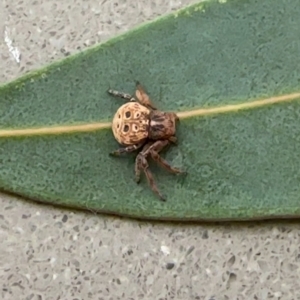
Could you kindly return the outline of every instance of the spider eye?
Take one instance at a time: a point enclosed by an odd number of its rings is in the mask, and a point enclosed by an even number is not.
[[[135,125],[134,126],[135,131],[138,131],[138,127],[139,126]]]
[[[128,132],[129,130],[129,126],[127,125],[125,125],[123,129],[124,132]]]
[[[118,116],[119,120],[121,117],[120,113]]]
[[[131,112],[130,111],[126,111],[125,115],[127,119],[128,118],[131,116]]]
[[[136,114],[136,118],[139,118],[140,117],[140,113],[138,111]]]

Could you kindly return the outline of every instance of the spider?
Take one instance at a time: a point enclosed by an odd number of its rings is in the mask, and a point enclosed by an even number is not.
[[[159,153],[166,147],[171,144],[177,144],[176,129],[176,123],[179,119],[176,113],[159,111],[153,104],[150,98],[140,83],[136,81],[136,86],[135,97],[129,94],[108,88],[108,94],[130,101],[121,106],[114,115],[112,123],[112,130],[115,138],[121,146],[125,146],[110,153],[111,156],[118,156],[124,153],[129,153],[141,149],[136,158],[135,165],[135,180],[139,184],[142,170],[145,173],[148,183],[153,191],[162,201],[166,201],[166,197],[161,194],[155,182],[149,167],[147,159],[149,156],[161,166],[173,174],[187,174],[187,172],[171,166],[166,160],[161,157]]]

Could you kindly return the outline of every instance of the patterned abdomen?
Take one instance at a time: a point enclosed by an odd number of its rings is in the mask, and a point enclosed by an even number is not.
[[[149,125],[149,118],[150,110],[140,104],[136,102],[128,102],[121,106],[117,111],[113,119],[112,125],[112,129],[115,139],[122,145],[133,145],[141,142],[148,137]]]

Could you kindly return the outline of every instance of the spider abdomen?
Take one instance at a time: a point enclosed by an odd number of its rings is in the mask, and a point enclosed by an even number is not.
[[[133,145],[141,142],[147,139],[148,135],[149,127],[149,118],[150,110],[136,102],[129,102],[122,105],[117,111],[114,116],[112,124],[112,128],[114,136],[118,142],[122,145]]]

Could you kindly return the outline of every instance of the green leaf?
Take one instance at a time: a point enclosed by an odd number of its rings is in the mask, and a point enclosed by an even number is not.
[[[300,118],[299,93],[300,71],[300,7],[297,0],[242,0],[210,1],[190,6],[173,14],[156,20],[100,45],[29,74],[0,88],[0,188],[41,202],[139,218],[169,220],[230,220],[294,217],[300,216]],[[187,177],[170,174],[151,163],[151,169],[160,190],[168,198],[165,203],[158,200],[149,187],[144,176],[138,186],[134,180],[134,154],[112,159],[108,154],[119,147],[113,137],[109,123],[122,101],[109,96],[106,92],[109,87],[133,94],[135,80],[139,80],[146,88],[155,103],[160,109],[181,112],[182,120],[178,128],[179,145],[168,150],[163,156],[173,165],[188,171]],[[88,129],[72,132],[66,125],[99,123]],[[63,126],[35,134],[30,128],[43,128],[51,126]],[[287,94],[279,101],[262,100],[251,106],[251,101],[275,97]],[[215,109],[213,116],[208,110],[184,113],[202,108]],[[20,134],[19,129],[30,129]],[[234,105],[226,111],[226,105]]]

